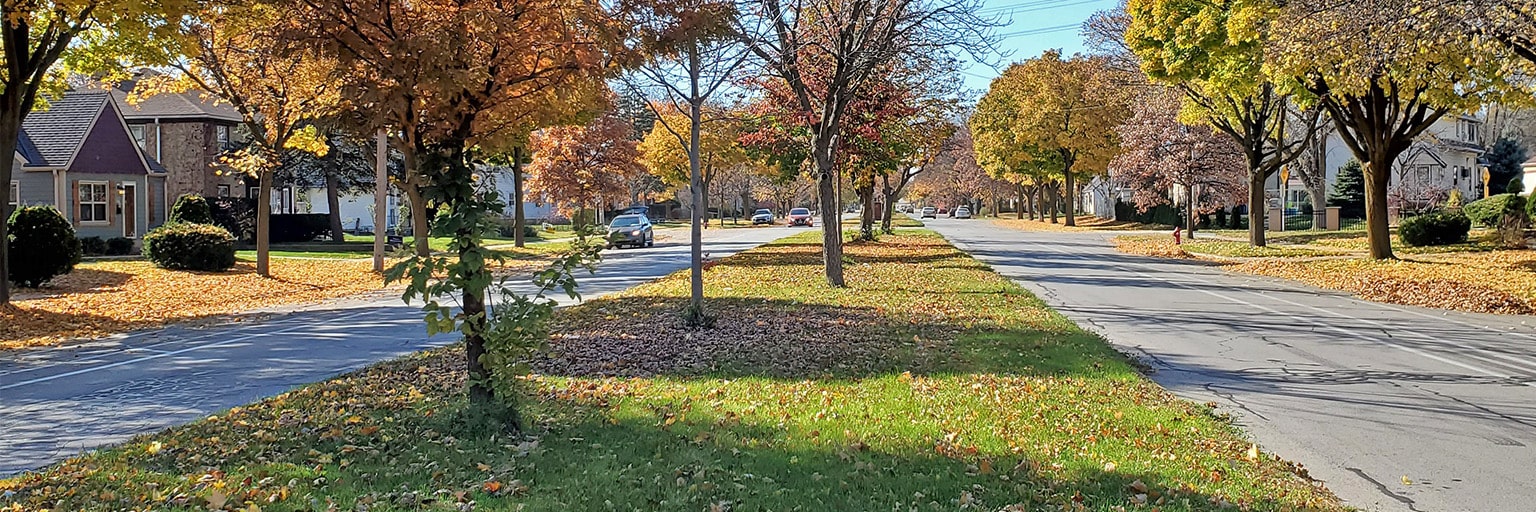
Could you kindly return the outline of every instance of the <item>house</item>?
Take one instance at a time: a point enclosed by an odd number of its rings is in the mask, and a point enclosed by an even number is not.
[[[330,213],[326,196],[327,191],[323,182],[301,182],[275,186],[273,193],[273,211],[283,213]],[[344,230],[356,232],[372,232],[374,224],[374,195],[371,187],[361,191],[343,191],[338,198],[340,220]],[[512,218],[515,212],[511,202],[513,195],[513,180],[510,168],[502,167],[483,167],[482,172],[483,180],[496,188],[502,200],[508,204],[502,213],[505,218]],[[386,229],[398,231],[402,216],[402,207],[405,203],[398,189],[393,186],[388,189],[386,220]],[[554,217],[553,205],[524,201],[524,216],[531,224]]]
[[[196,194],[208,197],[254,197],[255,183],[221,165],[219,158],[226,151],[240,144],[242,137],[239,128],[243,118],[232,106],[199,92],[161,93],[130,102],[130,94],[138,85],[138,80],[128,80],[110,89],[112,98],[128,125],[133,138],[147,155],[164,166],[168,173],[166,186],[169,197],[176,198],[186,194]],[[140,79],[152,72],[142,71]]]
[[[47,108],[30,113],[24,121],[18,143],[18,158],[14,168],[11,194],[23,205],[55,205],[73,223],[79,237],[118,237],[135,238],[165,222],[168,210],[165,182],[168,173],[135,143],[128,126],[110,93],[103,91],[72,91],[50,101]]]
[[[1431,207],[1445,201],[1451,191],[1458,190],[1466,201],[1481,198],[1483,189],[1482,176],[1478,161],[1485,151],[1482,136],[1482,120],[1474,115],[1447,115],[1435,123],[1395,160],[1388,187],[1390,207],[1408,211]],[[1324,156],[1327,187],[1331,189],[1341,167],[1355,157],[1338,133],[1332,133],[1319,144]],[[1288,213],[1294,213],[1311,203],[1304,182],[1293,173],[1285,186],[1284,205]],[[1271,177],[1267,184],[1267,192],[1272,201],[1271,207],[1279,206],[1281,193],[1278,175]]]

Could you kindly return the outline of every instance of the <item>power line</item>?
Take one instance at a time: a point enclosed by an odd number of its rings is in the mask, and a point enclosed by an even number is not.
[[[1073,23],[1055,26],[1035,28],[1000,34],[996,36],[1003,39],[1023,36],[1048,34],[1080,29],[1082,23]]]

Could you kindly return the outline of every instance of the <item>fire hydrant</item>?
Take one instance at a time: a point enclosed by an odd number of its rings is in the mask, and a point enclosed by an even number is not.
[[[1172,234],[1174,241],[1176,245],[1181,245],[1181,241],[1182,227],[1180,226],[1176,226]]]

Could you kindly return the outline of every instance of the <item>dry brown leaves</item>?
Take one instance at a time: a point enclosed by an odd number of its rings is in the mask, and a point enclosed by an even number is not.
[[[1113,238],[1113,242],[1117,250],[1124,253],[1162,258],[1185,259],[1190,259],[1195,257],[1188,253],[1180,246],[1174,243],[1170,235],[1149,235],[1145,236],[1122,236]]]
[[[242,261],[226,273],[170,271],[143,261],[85,263],[41,290],[22,290],[10,310],[0,311],[0,350],[54,344],[68,338],[93,337],[219,315],[227,315],[269,306],[306,303],[381,289],[382,277],[372,271],[370,260],[272,259],[273,278],[268,279],[255,275],[253,263]]]
[[[1344,259],[1301,261],[1278,259],[1258,260],[1230,266],[1234,271],[1291,279],[1322,288],[1345,291],[1367,300],[1398,304],[1494,314],[1536,314],[1536,251],[1520,250],[1427,255],[1392,261],[1373,261],[1361,259]]]
[[[1071,227],[1045,220],[1011,219],[996,219],[992,221],[999,226],[1027,231],[1047,231],[1062,232],[1085,231],[1118,231],[1141,230],[1165,230],[1166,226],[1144,224],[1126,221],[1119,221],[1091,216],[1080,216],[1075,219],[1076,226]],[[1060,222],[1065,222],[1063,217]]]

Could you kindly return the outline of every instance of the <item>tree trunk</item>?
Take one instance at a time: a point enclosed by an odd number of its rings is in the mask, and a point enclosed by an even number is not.
[[[1326,229],[1326,193],[1323,186],[1308,186],[1308,192],[1309,198],[1313,208],[1312,221],[1312,229],[1319,230]]]
[[[326,179],[328,215],[332,240],[334,242],[340,243],[345,241],[345,235],[340,214],[339,187],[339,178],[332,173],[327,173]]]
[[[9,232],[8,221],[11,214],[11,209],[7,200],[9,192],[9,184],[13,178],[12,173],[15,162],[18,138],[23,112],[5,112],[0,118],[0,190],[4,190],[4,196],[0,196],[0,307],[10,305],[11,287],[9,276]],[[57,205],[57,210],[64,211],[65,205]],[[74,211],[73,215],[66,215],[67,219],[79,214]],[[0,97],[11,96],[6,94],[0,94]]]
[[[256,271],[261,277],[271,277],[270,268],[270,235],[271,225],[270,220],[271,214],[272,170],[262,169],[259,173],[258,184],[256,250],[257,254]]]
[[[1048,207],[1050,211],[1050,222],[1053,224],[1057,224],[1060,210],[1060,204],[1059,191],[1054,184],[1046,190],[1046,195],[1050,203]]]
[[[1198,222],[1198,216],[1196,208],[1195,193],[1194,187],[1186,185],[1185,204],[1186,202],[1186,223],[1188,239],[1192,240],[1195,238]]]
[[[1249,170],[1249,184],[1248,217],[1250,244],[1255,247],[1263,247],[1267,245],[1265,231],[1268,213],[1268,207],[1265,192],[1266,173],[1258,170]]]
[[[430,242],[430,226],[424,196],[415,179],[408,179],[403,185],[409,204],[413,235],[414,253],[420,257],[430,257],[431,253]]]
[[[1366,183],[1366,214],[1367,234],[1369,245],[1369,258],[1374,259],[1395,259],[1391,246],[1391,235],[1389,226],[1387,193],[1393,158],[1377,158],[1363,164]]]
[[[859,187],[856,192],[861,204],[859,238],[862,240],[874,240],[874,187],[872,182],[870,185]]]
[[[1042,193],[1042,186],[1036,185],[1028,194],[1029,207],[1028,218],[1032,221],[1043,218],[1039,216],[1039,209],[1043,207],[1043,201],[1040,196]]]
[[[843,255],[841,225],[837,198],[838,176],[833,167],[832,152],[829,141],[818,141],[813,146],[814,150],[813,161],[818,181],[817,188],[822,218],[824,273],[829,285],[833,287],[845,287],[842,259]]]
[[[1065,216],[1065,226],[1075,226],[1076,207],[1077,197],[1068,197],[1065,202],[1066,209]],[[1078,195],[1074,194],[1075,186],[1075,180],[1074,175],[1069,166],[1064,174],[1065,178],[1063,192],[1067,194]]]
[[[1017,202],[1015,206],[1015,218],[1020,220],[1024,219],[1024,215],[1026,191],[1022,185],[1016,185]]]
[[[514,220],[514,246],[520,248],[525,247],[526,242],[525,235],[526,223],[524,205],[524,182],[522,162],[523,156],[521,147],[514,147],[512,155],[513,192]]]
[[[690,128],[688,153],[690,169],[690,190],[695,207],[691,213],[690,242],[690,297],[688,314],[692,316],[691,320],[702,320],[704,313],[703,298],[704,294],[702,240],[702,231],[703,213],[707,212],[707,182],[704,178],[701,160],[701,138],[702,108],[700,102],[690,102]],[[698,52],[691,52],[690,58],[694,71],[692,78],[695,94],[698,87]]]

